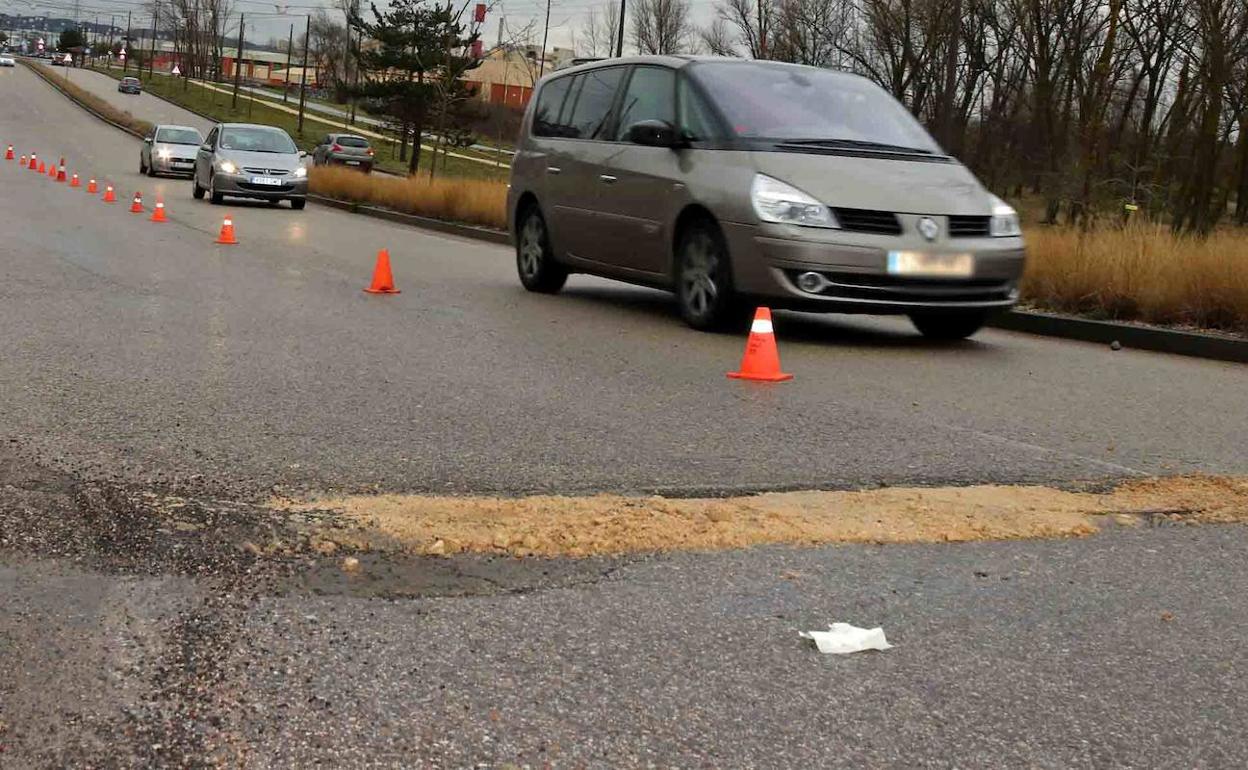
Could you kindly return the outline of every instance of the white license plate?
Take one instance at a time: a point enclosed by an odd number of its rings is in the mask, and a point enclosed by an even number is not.
[[[961,278],[970,278],[974,272],[974,257],[970,254],[937,254],[909,251],[890,251],[888,257],[887,272],[892,275]]]
[[[360,165],[360,161],[350,160],[344,162],[347,165],[357,166]]]
[[[279,186],[284,184],[284,180],[279,178],[269,177],[251,177],[251,184],[262,185]]]

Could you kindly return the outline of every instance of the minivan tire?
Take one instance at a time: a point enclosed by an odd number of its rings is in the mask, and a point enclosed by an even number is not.
[[[685,225],[680,232],[676,256],[675,277],[677,298],[682,318],[692,328],[704,331],[720,331],[735,330],[743,326],[747,311],[734,289],[727,247],[719,227],[710,219],[696,219]]]
[[[518,275],[523,286],[531,292],[552,294],[561,291],[570,273],[565,266],[557,262],[554,255],[545,221],[537,206],[528,206],[520,215],[516,232],[516,255]]]
[[[980,330],[989,318],[985,311],[971,310],[973,311],[957,311],[933,313],[914,313],[909,316],[911,321],[918,331],[926,338],[938,341],[954,341],[968,338]]]
[[[290,199],[291,207],[294,210],[303,210],[306,206],[307,202],[305,198],[297,198],[293,199]]]
[[[219,205],[223,203],[224,199],[224,195],[216,191],[214,181],[210,176],[209,185],[210,202],[215,205]]]

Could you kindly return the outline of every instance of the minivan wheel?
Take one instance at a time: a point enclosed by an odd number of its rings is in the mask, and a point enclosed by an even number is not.
[[[291,205],[292,209],[297,210],[303,210],[306,206],[306,202],[307,202],[305,198],[295,198],[290,200]]]
[[[223,194],[216,191],[215,188],[215,179],[210,177],[209,186],[210,202],[215,205],[219,205],[223,203],[224,198]]]
[[[926,338],[941,341],[953,341],[968,338],[980,330],[987,320],[988,314],[983,311],[955,311],[936,313],[914,313],[909,316],[916,329]]]
[[[726,330],[740,325],[744,317],[742,306],[733,288],[727,250],[721,233],[713,223],[704,220],[691,223],[684,228],[679,239],[676,276],[678,301],[682,317],[691,327],[701,330]]]
[[[522,215],[517,232],[516,247],[517,268],[520,281],[527,290],[540,293],[557,293],[565,284],[569,273],[566,267],[558,263],[554,257],[544,219],[536,206],[531,206]]]

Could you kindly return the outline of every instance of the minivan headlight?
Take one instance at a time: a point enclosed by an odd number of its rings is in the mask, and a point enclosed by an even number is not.
[[[811,196],[783,182],[762,174],[755,174],[751,189],[751,200],[755,213],[762,221],[811,227],[830,228],[838,228],[839,224],[829,208]]]
[[[300,165],[293,172],[293,176],[296,178],[301,178],[306,177],[307,173],[307,167]]]
[[[237,173],[237,168],[233,162],[229,160],[221,160],[218,166],[219,170],[227,174],[233,174]]]
[[[1016,237],[1022,234],[1020,221],[1016,210],[998,198],[994,199],[989,231],[992,237]]]

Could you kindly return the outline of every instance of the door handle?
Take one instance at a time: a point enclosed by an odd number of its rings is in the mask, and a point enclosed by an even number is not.
[[[548,166],[546,170],[548,174],[553,175],[559,175],[561,172],[561,168],[553,166]]]
[[[616,176],[603,174],[598,177],[603,182],[607,184],[612,184],[616,182],[618,178]]]

